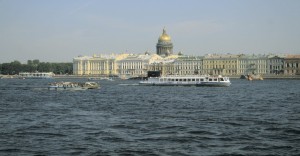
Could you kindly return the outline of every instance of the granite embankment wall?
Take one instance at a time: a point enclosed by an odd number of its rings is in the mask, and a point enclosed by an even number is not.
[[[262,77],[265,79],[300,79],[300,75],[263,75]],[[70,75],[55,75],[54,78],[83,78],[96,77],[98,76],[86,76]],[[229,76],[230,78],[234,78],[238,79],[241,77],[239,76]]]
[[[300,75],[263,75],[263,78],[266,79],[300,79]],[[71,75],[55,75],[54,78],[83,78],[96,77],[98,76],[87,76]],[[0,73],[0,77],[1,79],[8,78],[18,78],[18,75],[1,75]],[[228,76],[228,77],[236,79],[238,79],[241,77],[239,76]]]
[[[300,75],[263,75],[261,76],[265,79],[300,79]],[[231,78],[240,78],[240,76],[228,76]]]

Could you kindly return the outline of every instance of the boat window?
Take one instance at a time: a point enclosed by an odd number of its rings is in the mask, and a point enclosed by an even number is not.
[[[200,79],[200,81],[204,81],[204,79]]]
[[[171,79],[168,79],[168,81],[171,81]]]
[[[175,80],[178,81],[178,79]]]
[[[222,78],[220,78],[220,81],[224,81],[224,79]]]
[[[218,81],[217,78],[214,78],[214,81]]]
[[[191,79],[188,79],[188,81],[191,81]]]
[[[209,78],[209,81],[212,81],[212,78]]]
[[[195,79],[192,79],[192,81],[195,81]]]
[[[182,79],[179,79],[179,81],[182,81]]]
[[[183,81],[186,81],[186,79],[183,79]]]

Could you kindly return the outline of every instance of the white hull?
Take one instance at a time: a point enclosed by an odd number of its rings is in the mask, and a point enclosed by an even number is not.
[[[78,90],[86,90],[89,88],[79,87],[64,87],[54,86],[50,86],[49,85],[48,90],[71,90],[75,91]]]
[[[49,85],[51,86],[48,86],[48,90],[80,90],[95,89],[99,88],[99,84],[95,82],[87,82],[83,83],[71,82],[56,82]]]
[[[231,85],[230,81],[228,77],[224,77],[220,76],[216,77],[210,76],[180,76],[182,77],[176,76],[168,76],[164,77],[152,77],[148,78],[148,80],[139,82],[140,85],[159,86],[202,86],[221,87],[227,87]]]
[[[20,72],[19,74],[19,78],[22,79],[52,79],[54,74],[51,72],[38,72],[32,73],[24,72]]]
[[[196,84],[196,86],[201,87],[201,86],[214,87],[228,87],[232,84],[229,82],[201,82],[203,83]]]
[[[178,83],[174,82],[150,82],[142,81],[138,84],[143,85],[158,86],[194,86],[197,84],[195,83],[190,83],[176,82]]]

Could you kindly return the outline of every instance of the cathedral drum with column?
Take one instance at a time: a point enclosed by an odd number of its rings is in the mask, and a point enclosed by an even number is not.
[[[163,29],[163,33],[160,36],[158,40],[158,42],[156,46],[157,52],[158,55],[163,56],[167,56],[173,54],[173,43],[171,41],[171,37],[167,34],[165,29]]]

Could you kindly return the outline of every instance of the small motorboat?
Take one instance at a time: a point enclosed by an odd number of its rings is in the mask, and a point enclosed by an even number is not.
[[[55,83],[50,83],[48,87],[48,90],[82,90],[93,89],[97,89],[101,86],[98,83],[94,82],[82,82],[84,83],[80,82],[53,82]]]

